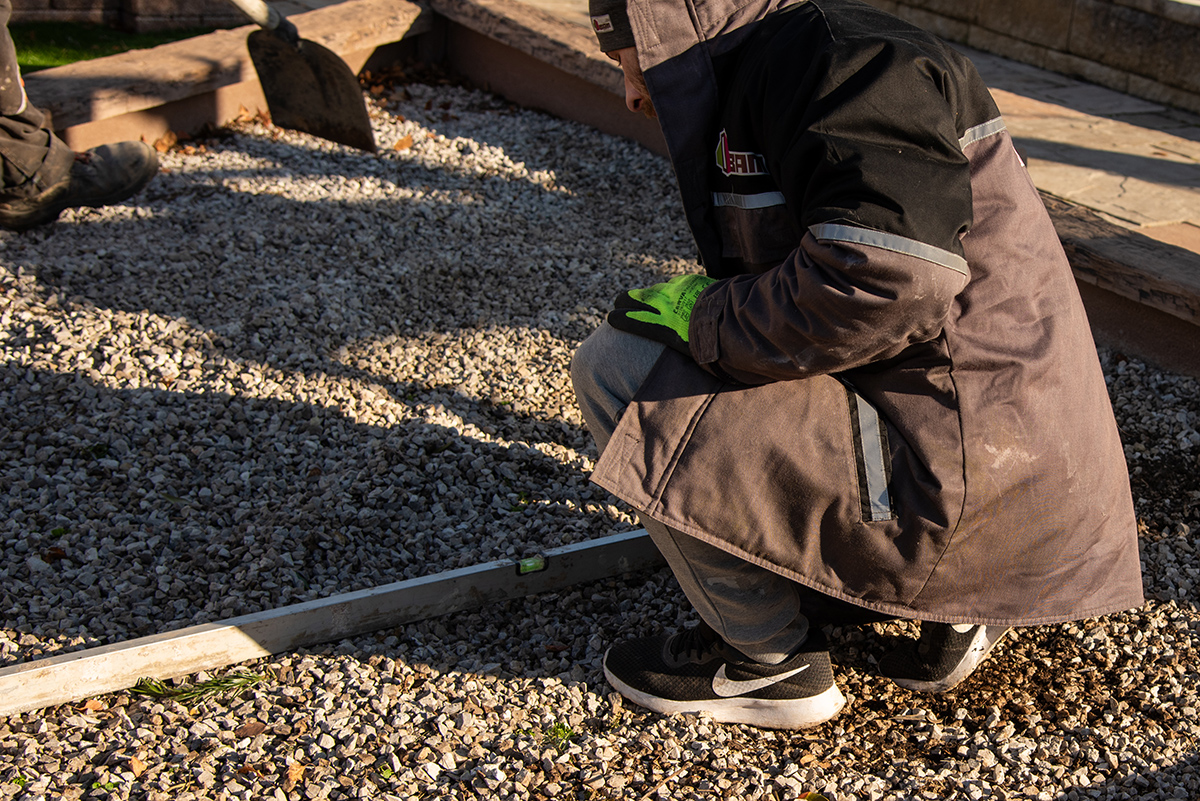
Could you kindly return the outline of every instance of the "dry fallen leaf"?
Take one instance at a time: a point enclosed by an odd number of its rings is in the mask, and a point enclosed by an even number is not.
[[[266,730],[266,724],[258,720],[251,720],[238,727],[235,731],[235,735],[240,739],[245,738],[254,737]]]
[[[65,550],[59,547],[52,547],[42,554],[42,560],[49,564],[51,564],[56,561],[62,560],[68,558]]]
[[[305,772],[306,766],[298,763],[290,763],[287,768],[287,774],[283,783],[283,788],[285,792],[290,792],[302,781]]]
[[[393,149],[398,150],[406,150],[412,147],[413,143],[413,139],[410,133],[399,140],[393,145]]]
[[[242,104],[239,104],[239,111],[235,121],[239,123],[243,123],[248,122],[254,119],[254,114]]]
[[[168,131],[155,141],[154,146],[155,150],[161,153],[167,151],[178,142],[178,135],[172,131]]]
[[[106,709],[105,705],[100,701],[96,699],[89,699],[83,704],[83,709],[87,711],[96,711]]]
[[[128,761],[128,766],[130,770],[136,778],[141,776],[143,772],[147,769],[147,765],[141,760],[135,756],[131,756]]]

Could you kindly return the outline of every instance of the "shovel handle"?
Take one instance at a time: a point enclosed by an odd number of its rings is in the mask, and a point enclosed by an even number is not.
[[[228,0],[255,23],[266,30],[274,31],[296,45],[299,40],[299,35],[294,25],[274,8],[269,6],[262,0]]]

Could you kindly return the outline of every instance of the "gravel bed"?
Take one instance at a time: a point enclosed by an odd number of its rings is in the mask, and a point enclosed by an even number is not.
[[[409,83],[370,96],[381,156],[369,156],[246,120],[231,133],[164,153],[164,172],[133,204],[65,213],[60,223],[25,235],[0,234],[0,513],[0,662],[2,666],[632,529],[634,519],[586,481],[594,456],[568,384],[567,361],[620,289],[695,268],[668,164],[635,146],[456,85]],[[835,799],[980,798],[1200,798],[1198,553],[1200,392],[1197,383],[1106,350],[1101,352],[1130,461],[1142,533],[1146,607],[1107,618],[1019,631],[958,691],[938,698],[905,692],[876,677],[874,663],[909,623],[830,631],[847,711],[810,732],[766,732],[694,718],[657,716],[623,704],[604,684],[599,659],[611,641],[695,622],[666,571],[615,578],[190,677],[188,685],[250,671],[262,681],[239,693],[185,700],[124,693],[0,719],[0,798],[425,799],[789,799],[814,789]]]
[[[587,482],[592,452],[570,388],[565,365],[621,287],[644,284],[657,269],[685,269],[688,250],[667,166],[627,141],[593,136],[585,127],[510,108],[487,94],[415,84],[376,117],[383,156],[365,155],[298,135],[260,130],[164,154],[164,171],[133,205],[69,213],[54,227],[0,240],[3,284],[0,452],[2,459],[0,607],[9,636],[0,640],[0,664],[223,618],[628,530],[633,520]]]

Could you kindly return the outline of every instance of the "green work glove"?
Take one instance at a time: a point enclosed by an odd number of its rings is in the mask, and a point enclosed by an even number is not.
[[[617,296],[607,321],[615,328],[660,342],[690,357],[688,329],[693,307],[698,297],[715,279],[700,275],[683,275],[647,288],[630,290]]]

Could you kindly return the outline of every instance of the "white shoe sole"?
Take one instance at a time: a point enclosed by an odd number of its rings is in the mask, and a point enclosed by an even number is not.
[[[698,701],[671,701],[634,689],[610,673],[605,665],[605,676],[611,687],[628,700],[647,709],[664,714],[688,714],[709,713],[715,721],[727,723],[741,723],[761,728],[780,729],[802,729],[819,725],[835,717],[847,702],[835,683],[819,695],[803,699],[779,700],[739,697]]]
[[[985,626],[978,630],[967,651],[956,667],[942,679],[934,681],[924,681],[902,678],[891,678],[894,683],[908,690],[938,694],[947,692],[955,687],[968,677],[987,657],[991,650],[1013,630],[1007,627],[993,639],[988,638],[989,627]]]

